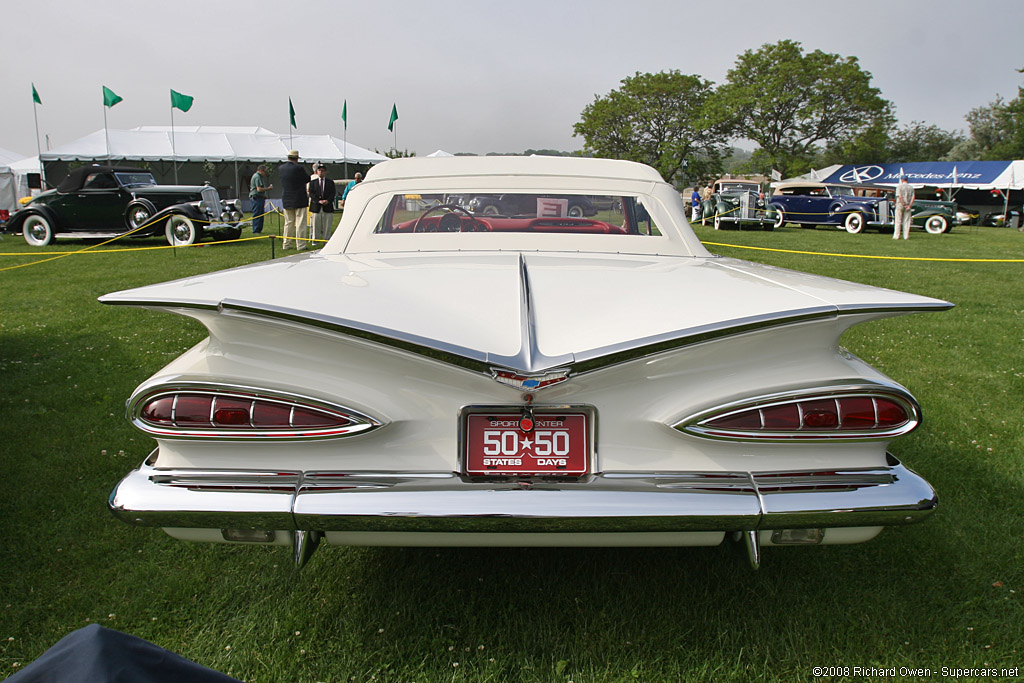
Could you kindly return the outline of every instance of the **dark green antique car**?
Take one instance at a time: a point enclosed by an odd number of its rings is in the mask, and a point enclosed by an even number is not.
[[[950,231],[953,226],[961,224],[956,202],[935,200],[916,199],[913,206],[912,227],[921,227],[930,234],[941,234]]]
[[[735,228],[741,229],[750,228],[770,231],[775,228],[776,215],[773,207],[768,206],[759,183],[732,179],[715,181],[714,192],[709,199],[701,203],[705,217],[713,217],[715,230]]]
[[[209,186],[159,186],[149,171],[141,169],[93,165],[73,169],[57,188],[40,194],[12,216],[5,227],[6,232],[21,232],[29,246],[50,245],[57,236],[91,237],[110,237],[121,235],[136,237],[164,236],[171,246],[191,245],[208,235],[218,240],[238,239],[242,230],[242,213],[236,205],[221,200],[216,189]]]

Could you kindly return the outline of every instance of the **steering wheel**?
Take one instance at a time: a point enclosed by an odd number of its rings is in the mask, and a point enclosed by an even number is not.
[[[467,210],[460,206],[452,204],[441,204],[429,208],[418,217],[413,225],[412,232],[416,232],[420,231],[420,225],[424,218],[432,213],[441,209],[446,209],[453,213],[460,213],[469,218],[472,226],[471,230],[483,229],[478,227],[477,219]],[[445,221],[446,216],[442,216],[438,223],[437,228],[433,230],[425,228],[424,231],[434,231],[449,232],[466,231],[461,218],[455,223]],[[449,216],[453,214],[446,214]]]

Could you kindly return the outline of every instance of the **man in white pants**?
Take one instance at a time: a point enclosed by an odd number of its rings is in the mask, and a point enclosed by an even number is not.
[[[912,213],[912,208],[915,198],[915,193],[914,188],[910,185],[906,176],[902,176],[896,191],[896,206],[893,239],[899,239],[901,231],[903,239],[909,239],[909,233],[911,225]]]

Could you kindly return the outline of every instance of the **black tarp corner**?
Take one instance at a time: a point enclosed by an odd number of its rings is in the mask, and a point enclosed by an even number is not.
[[[29,665],[6,680],[10,683],[177,683],[240,683],[238,680],[207,668],[140,638],[92,624],[64,637]]]

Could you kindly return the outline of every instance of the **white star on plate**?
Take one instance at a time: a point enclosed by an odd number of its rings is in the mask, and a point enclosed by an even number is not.
[[[532,445],[532,441],[528,438],[524,438],[520,443],[521,447],[523,450],[527,450],[531,448]]]

